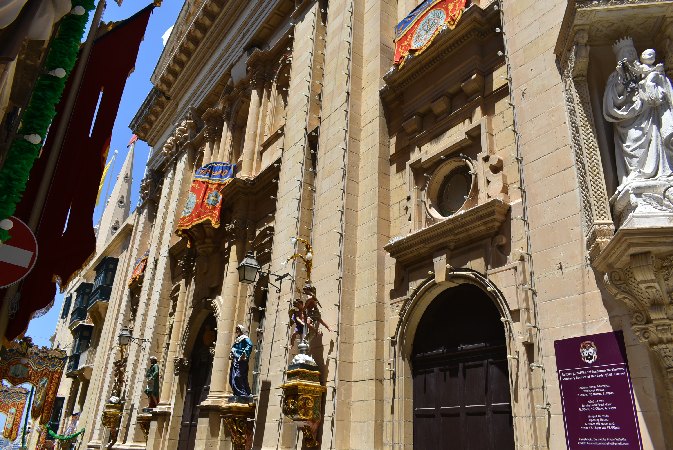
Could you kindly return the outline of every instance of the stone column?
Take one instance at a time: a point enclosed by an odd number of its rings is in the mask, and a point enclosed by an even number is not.
[[[240,219],[236,219],[228,226],[227,230],[231,235],[231,240],[228,261],[222,289],[222,294],[218,300],[220,313],[217,319],[217,338],[213,363],[209,399],[220,399],[230,393],[230,389],[228,385],[229,363],[229,356],[235,324],[237,299],[239,290],[239,277],[237,268],[243,257],[244,245],[242,241],[245,229],[245,222]]]
[[[231,150],[231,122],[232,110],[231,105],[226,105],[223,112],[222,117],[223,120],[222,131],[219,143],[218,156],[218,161],[227,162],[233,163],[235,161],[231,161],[230,148]]]
[[[202,162],[202,166],[217,160],[220,146],[219,144],[219,140],[221,136],[222,122],[222,118],[218,110],[214,108],[210,108],[203,114],[202,118],[205,123],[205,138],[206,142]]]
[[[250,81],[251,89],[249,110],[245,133],[245,137],[242,154],[242,161],[241,176],[248,179],[254,175],[253,168],[253,164],[255,157],[255,153],[257,149],[256,142],[263,86],[263,72],[255,67]]]
[[[183,326],[187,289],[186,282],[187,280],[183,278],[180,282],[180,286],[179,291],[176,308],[174,315],[174,322],[172,327],[166,360],[164,362],[163,380],[159,399],[160,401],[157,409],[170,409],[172,402],[171,396],[172,386],[176,377],[174,376],[175,366],[175,359],[177,355],[177,350],[180,342],[180,338]]]

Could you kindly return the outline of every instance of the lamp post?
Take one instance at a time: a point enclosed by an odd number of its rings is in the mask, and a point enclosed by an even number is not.
[[[288,272],[280,275],[268,271],[263,271],[260,265],[254,256],[253,252],[249,251],[241,262],[238,267],[239,281],[244,284],[254,284],[257,280],[258,276],[265,276],[274,277],[274,281],[279,284],[277,285],[270,281],[268,283],[275,288],[277,293],[281,293],[282,282],[285,278],[292,277]]]

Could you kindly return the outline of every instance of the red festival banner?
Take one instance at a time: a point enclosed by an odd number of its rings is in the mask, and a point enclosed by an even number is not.
[[[176,233],[181,236],[188,230],[199,223],[210,221],[213,228],[218,228],[220,223],[220,213],[222,205],[222,189],[233,180],[236,166],[229,163],[219,162],[214,162],[201,167],[196,171],[188,197],[177,226]]]
[[[147,264],[149,253],[149,248],[142,256],[135,261],[134,268],[131,276],[128,282],[128,286],[132,286],[136,283],[140,284],[142,282]]]
[[[402,66],[408,57],[420,54],[427,48],[441,31],[454,28],[459,20],[466,5],[466,0],[425,0],[395,27],[395,64]]]

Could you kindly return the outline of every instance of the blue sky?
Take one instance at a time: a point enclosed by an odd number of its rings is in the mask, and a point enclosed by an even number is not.
[[[110,192],[127,154],[126,146],[132,134],[128,126],[151,88],[150,77],[163,48],[162,36],[175,21],[183,4],[183,0],[164,0],[162,6],[155,9],[150,18],[144,40],[141,44],[134,71],[127,81],[113,131],[110,152],[108,158],[111,159],[115,149],[119,152],[113,165],[108,173],[105,185],[102,190],[101,201],[94,214],[94,224],[100,220],[105,202],[104,195]],[[49,346],[49,340],[55,329],[63,300],[62,295],[57,295],[52,308],[43,316],[32,320],[26,334],[32,337],[36,344]],[[107,22],[125,19],[149,4],[152,0],[125,0],[120,8],[114,0],[108,0],[103,20]],[[133,209],[137,203],[140,184],[150,149],[146,143],[138,141],[135,150],[131,204]]]

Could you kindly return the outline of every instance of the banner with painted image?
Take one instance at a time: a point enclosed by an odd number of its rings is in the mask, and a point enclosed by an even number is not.
[[[6,416],[5,423],[2,434],[4,438],[13,441],[18,437],[18,433],[23,413],[29,392],[27,389],[20,387],[3,386],[0,386],[0,412]]]
[[[0,351],[0,379],[5,380],[15,386],[28,383],[35,387],[35,395],[31,409],[31,415],[33,419],[39,419],[40,424],[46,424],[49,420],[67,357],[66,352],[62,350],[43,347],[34,346],[28,337],[20,341],[14,341]]]
[[[461,16],[466,4],[466,0],[425,0],[403,19],[395,28],[395,64],[401,67],[409,56],[417,55],[424,51],[442,30],[455,28]]]
[[[214,162],[201,167],[196,171],[184,209],[178,223],[176,233],[181,236],[187,230],[200,223],[210,221],[212,228],[218,228],[220,224],[220,215],[222,204],[222,192],[225,186],[231,182],[234,178],[236,165],[225,162]]]

